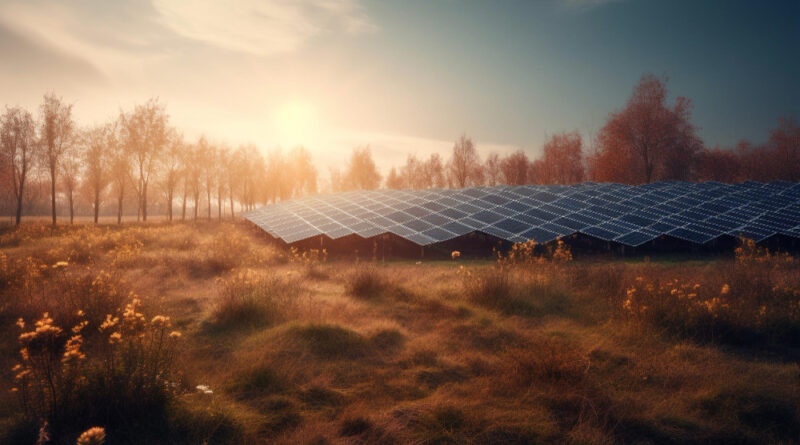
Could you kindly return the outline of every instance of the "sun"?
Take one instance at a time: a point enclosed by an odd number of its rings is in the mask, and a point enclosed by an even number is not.
[[[311,144],[317,139],[319,130],[319,118],[317,110],[311,103],[303,101],[290,101],[277,108],[273,117],[273,128],[275,135],[283,147],[290,147]]]

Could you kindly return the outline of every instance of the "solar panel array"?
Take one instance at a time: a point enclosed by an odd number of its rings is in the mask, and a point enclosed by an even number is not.
[[[428,245],[452,239],[473,232],[481,232],[512,242],[522,242],[532,239],[542,243],[576,233],[631,246],[638,246],[665,235],[702,245],[723,235],[742,236],[759,241],[779,234],[800,239],[800,183],[779,182],[763,183],[749,181],[741,184],[670,182],[662,182],[636,186],[611,183],[585,183],[567,186],[541,185],[480,187],[461,189],[398,190],[355,191],[313,196],[272,204],[245,214],[246,218],[273,236],[289,243],[323,235],[335,239],[354,234],[364,238],[391,233],[420,245]]]

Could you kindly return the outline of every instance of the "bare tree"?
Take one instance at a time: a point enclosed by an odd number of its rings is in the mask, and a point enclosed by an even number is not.
[[[496,153],[490,153],[487,157],[484,163],[484,184],[490,186],[494,186],[501,182],[502,178],[501,163],[500,156]]]
[[[84,146],[83,157],[83,162],[85,167],[84,176],[84,183],[89,188],[93,207],[94,223],[98,223],[101,200],[101,196],[108,185],[111,177],[110,170],[112,162],[113,152],[112,154],[113,129],[112,125],[107,125],[103,126],[96,126],[83,132],[82,142]]]
[[[0,149],[2,153],[3,160],[12,172],[13,191],[16,207],[15,224],[19,225],[21,220],[26,181],[33,165],[36,154],[35,125],[33,118],[29,112],[19,107],[7,108],[0,120]]]
[[[65,151],[69,148],[73,141],[74,123],[72,117],[72,105],[65,105],[60,98],[50,93],[44,96],[44,100],[40,108],[41,115],[40,128],[40,142],[42,146],[41,154],[46,168],[50,176],[51,194],[52,224],[56,225],[56,183],[59,170],[59,163]]]
[[[205,137],[201,136],[197,144],[191,147],[190,153],[187,159],[187,170],[189,183],[189,187],[191,191],[194,204],[194,220],[198,219],[199,206],[200,202],[200,196],[202,188],[203,161],[205,152],[208,146]]]
[[[215,171],[218,212],[218,219],[222,221],[224,202],[224,195],[227,183],[226,179],[227,167],[229,163],[230,151],[227,147],[221,146],[217,152],[217,161],[215,164]]]
[[[183,135],[177,132],[172,132],[168,145],[161,159],[161,170],[162,174],[161,179],[165,195],[168,220],[173,222],[173,205],[175,192],[180,181],[182,172],[184,165],[186,146],[183,139]]]
[[[441,157],[438,153],[433,153],[424,166],[426,176],[429,187],[433,187],[442,188],[446,186],[446,182],[444,168],[444,164]]]
[[[211,204],[212,192],[214,189],[216,182],[216,168],[218,149],[214,144],[207,144],[201,151],[202,156],[200,162],[202,165],[204,180],[204,186],[207,196],[207,216],[210,221],[211,218]]]
[[[130,153],[133,162],[135,185],[139,200],[139,211],[143,220],[147,221],[147,203],[148,187],[158,166],[159,157],[169,141],[168,116],[163,105],[159,103],[157,99],[151,99],[143,105],[136,106],[131,113],[120,113],[120,127],[123,147]]]
[[[123,213],[124,200],[128,184],[130,180],[130,175],[132,163],[130,157],[130,153],[121,146],[118,135],[118,126],[115,124],[112,131],[109,132],[109,147],[111,148],[110,163],[110,171],[117,201],[117,224],[121,224]]]
[[[464,134],[454,143],[452,156],[449,163],[449,172],[453,185],[458,188],[463,188],[471,184],[475,184],[480,182],[479,177],[481,176],[480,167],[480,160],[476,149],[472,140]]]
[[[241,145],[230,155],[226,166],[227,186],[232,219],[235,217],[234,196],[237,191],[241,189],[244,179],[242,176],[244,171],[246,171],[244,164],[245,162],[245,148]],[[243,202],[241,199],[240,204]]]
[[[83,153],[81,144],[73,143],[63,152],[61,161],[58,166],[61,172],[61,178],[60,182],[67,197],[67,201],[69,208],[70,225],[74,223],[74,209],[75,193],[79,184],[82,166]]]

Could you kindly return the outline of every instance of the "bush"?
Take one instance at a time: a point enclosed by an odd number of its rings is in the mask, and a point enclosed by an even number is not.
[[[501,308],[506,306],[512,298],[513,291],[510,278],[509,269],[500,265],[485,270],[481,270],[473,272],[463,268],[459,269],[462,275],[462,283],[466,296],[472,301],[487,307],[494,308]]]
[[[250,328],[272,324],[285,317],[290,309],[295,308],[300,304],[301,289],[298,283],[289,281],[276,275],[261,275],[248,271],[226,280],[220,280],[221,289],[219,297],[212,313],[211,326],[218,328],[226,329],[235,328]]]
[[[0,307],[0,320],[13,321],[19,318],[32,319],[47,311],[59,325],[68,326],[77,324],[79,319],[85,319],[95,326],[99,326],[106,314],[111,313],[121,305],[127,293],[125,285],[116,273],[103,271],[90,272],[80,268],[72,267],[67,261],[60,261],[50,265],[44,264],[29,257],[24,260],[6,261],[0,265],[0,274],[6,274],[9,278],[6,283],[9,297]]]
[[[701,276],[664,279],[661,275],[651,274],[646,278],[640,276],[628,287],[620,305],[622,315],[634,323],[653,325],[673,335],[691,338],[706,342],[719,342],[742,346],[761,346],[768,344],[800,345],[800,273],[796,263],[784,260],[776,263],[767,260],[759,261],[748,260],[714,267]]]
[[[149,320],[140,311],[141,302],[135,299],[114,314],[107,314],[106,319],[99,327],[101,336],[87,337],[82,334],[90,323],[84,319],[68,330],[62,329],[46,312],[27,332],[24,320],[18,320],[18,325],[23,331],[18,338],[20,345],[20,362],[13,367],[16,384],[12,390],[17,396],[24,419],[29,422],[47,422],[50,431],[61,437],[76,435],[86,428],[98,424],[117,427],[146,423],[159,413],[164,414],[168,404],[178,389],[177,371],[174,367],[180,333],[170,330],[170,318],[158,315]]]
[[[345,289],[347,294],[356,297],[364,299],[373,299],[381,296],[388,285],[387,281],[383,275],[376,267],[369,265],[359,265],[346,277],[345,284]]]

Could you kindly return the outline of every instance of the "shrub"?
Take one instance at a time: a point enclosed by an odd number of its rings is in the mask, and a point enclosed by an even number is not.
[[[324,279],[328,277],[320,268],[321,264],[327,262],[328,253],[326,249],[310,249],[303,251],[298,250],[296,247],[291,247],[289,257],[291,262],[302,266],[305,272],[305,276],[312,279]]]
[[[211,325],[217,328],[250,328],[272,324],[286,316],[288,311],[300,304],[301,292],[299,283],[289,281],[276,275],[265,274],[256,274],[251,271],[247,271],[227,280],[220,280],[221,292],[212,314]]]
[[[501,308],[508,304],[512,297],[512,287],[508,268],[498,264],[497,266],[490,268],[473,272],[462,267],[460,269],[462,279],[462,283],[466,296],[471,300],[479,304],[492,308]]]
[[[107,313],[113,312],[121,305],[126,295],[126,286],[116,273],[104,271],[92,272],[73,267],[67,261],[59,261],[51,265],[44,264],[29,257],[24,260],[9,261],[0,265],[10,277],[7,283],[9,297],[0,307],[0,319],[13,320],[19,318],[32,319],[45,312],[49,313],[58,324],[71,326],[78,323],[81,317],[98,327]]]
[[[149,320],[140,311],[140,301],[135,299],[123,308],[106,316],[106,320],[99,326],[100,336],[88,337],[83,334],[90,322],[84,319],[69,330],[61,329],[46,312],[27,332],[24,320],[18,320],[18,325],[23,331],[18,338],[20,345],[20,362],[14,366],[16,385],[12,390],[17,396],[22,413],[27,420],[35,422],[46,421],[52,431],[63,436],[80,433],[80,428],[98,424],[113,426],[130,425],[146,421],[161,409],[162,413],[177,389],[175,363],[177,343],[181,336],[179,332],[170,330],[169,318],[158,315]]]
[[[388,285],[387,281],[383,275],[376,267],[369,265],[359,265],[346,277],[345,284],[345,289],[348,294],[355,297],[366,299],[371,299],[379,297],[384,291]]]
[[[751,264],[746,266],[748,271],[741,270],[741,265],[734,266],[733,276],[739,273],[753,275],[750,280],[736,280],[736,284],[720,283],[718,277],[726,277],[725,272],[717,270],[713,275],[692,281],[675,278],[664,281],[653,280],[637,277],[636,284],[629,287],[621,304],[623,316],[636,323],[648,323],[674,335],[692,338],[702,341],[721,342],[745,346],[762,345],[766,342],[794,345],[800,344],[796,336],[800,331],[800,293],[798,279],[790,275],[776,274],[773,268]],[[794,268],[795,277],[800,276]]]

